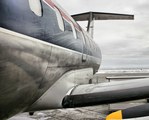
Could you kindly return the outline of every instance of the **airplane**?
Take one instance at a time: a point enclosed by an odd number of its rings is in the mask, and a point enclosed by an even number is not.
[[[102,57],[101,52],[99,47],[93,39],[94,20],[134,20],[134,15],[112,13],[94,12],[90,12],[82,13],[70,16],[55,0],[0,0],[0,120],[7,119],[19,113],[28,112],[31,114],[36,111],[55,109],[70,108],[90,106],[114,103],[133,100],[144,99],[149,98],[149,78],[141,79],[136,79],[127,81],[113,82],[108,83],[92,84],[91,78],[98,70],[101,64]],[[107,117],[107,119],[113,119],[119,116],[122,118],[129,117],[128,115],[122,113],[130,110],[122,110]],[[82,29],[76,21],[88,21],[87,32]],[[132,114],[130,118],[136,117],[136,114]],[[139,111],[141,116],[145,116],[144,114]],[[144,106],[139,106],[143,109],[144,109]]]

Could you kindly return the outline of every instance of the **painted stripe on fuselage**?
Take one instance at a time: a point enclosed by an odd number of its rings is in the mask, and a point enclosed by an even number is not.
[[[57,47],[68,51],[82,55],[82,53],[80,52],[65,48],[66,47],[62,47],[51,43],[40,40],[29,36],[18,33],[10,30],[5,29],[0,27],[0,32],[7,34],[16,36],[22,38],[28,39],[32,41],[37,41],[35,42],[39,41],[37,42],[48,45],[55,47]],[[87,56],[100,61],[102,59],[93,56],[87,55]]]

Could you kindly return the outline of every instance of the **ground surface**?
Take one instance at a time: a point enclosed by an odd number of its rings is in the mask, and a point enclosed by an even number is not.
[[[107,108],[108,110],[107,105],[102,106],[87,107],[83,108],[69,109],[66,110],[64,109],[53,110],[38,112],[34,112],[36,113],[32,116],[29,116],[28,113],[26,113],[20,114],[8,120],[105,120],[106,117],[108,113]]]

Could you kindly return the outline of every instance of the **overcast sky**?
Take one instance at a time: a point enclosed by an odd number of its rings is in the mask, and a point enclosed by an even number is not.
[[[131,14],[135,15],[135,20],[128,20],[121,21],[123,20],[117,21],[119,20],[111,21],[95,21],[94,38],[95,42],[96,41],[100,47],[102,54],[102,61],[101,68],[131,68],[148,67],[149,69],[149,0],[56,0],[70,15],[74,14],[91,11],[99,12],[118,13],[127,14]],[[84,29],[87,25],[87,23],[85,22],[79,22]]]

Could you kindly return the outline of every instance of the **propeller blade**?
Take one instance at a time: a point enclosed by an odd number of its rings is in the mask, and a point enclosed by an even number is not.
[[[113,113],[108,116],[107,116],[106,120],[117,119],[122,119],[131,118],[135,118],[140,117],[149,116],[149,103],[145,104],[139,106],[133,107],[118,111]]]

